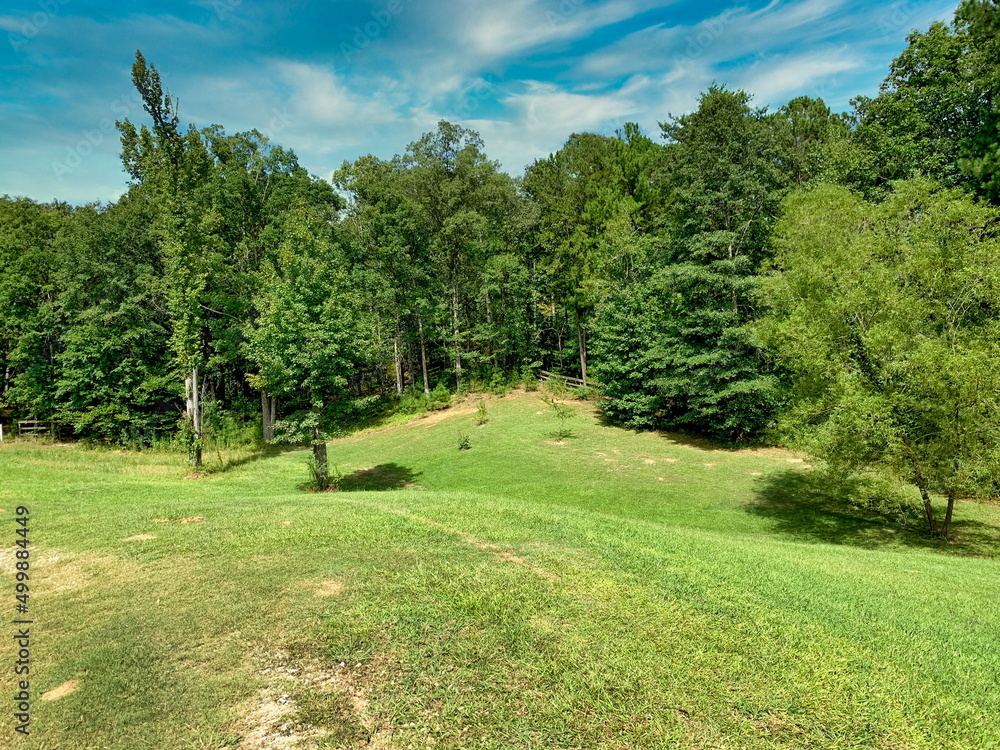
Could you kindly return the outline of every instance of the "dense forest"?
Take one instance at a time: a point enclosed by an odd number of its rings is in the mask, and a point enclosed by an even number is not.
[[[322,463],[327,437],[380,409],[430,402],[455,391],[529,383],[544,369],[599,384],[607,417],[629,427],[677,430],[735,444],[768,436],[806,448],[846,470],[878,466],[914,484],[923,496],[930,530],[946,535],[955,498],[996,493],[1000,447],[1000,10],[993,0],[966,0],[951,21],[912,33],[876,96],[855,98],[850,114],[835,113],[821,100],[800,96],[772,113],[756,106],[748,92],[715,85],[702,94],[694,112],[666,118],[654,136],[627,122],[614,137],[580,132],[514,179],[489,159],[478,133],[445,121],[387,161],[370,155],[342,165],[330,182],[309,175],[293,154],[253,131],[230,135],[220,126],[186,128],[155,67],[138,54],[131,72],[149,120],[118,122],[129,189],[116,203],[78,207],[6,197],[0,203],[0,404],[14,418],[46,420],[63,436],[125,445],[182,444],[197,465],[208,436],[234,435],[313,444]],[[935,519],[930,493],[948,497],[948,516]]]

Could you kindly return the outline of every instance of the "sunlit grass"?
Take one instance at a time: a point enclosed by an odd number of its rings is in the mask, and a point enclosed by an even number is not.
[[[574,404],[573,437],[553,441],[560,420],[532,393],[487,401],[490,420],[477,426],[475,404],[334,441],[329,456],[346,476],[341,493],[303,494],[306,451],[222,455],[218,469],[194,478],[183,456],[159,452],[128,453],[68,446],[4,444],[0,449],[0,519],[21,502],[32,508],[34,656],[33,742],[44,748],[177,748],[268,747],[267,733],[319,747],[574,748],[989,748],[1000,744],[1000,699],[995,688],[1000,666],[996,507],[962,503],[957,542],[947,546],[836,501],[806,458],[778,450],[728,451],[695,441],[604,426],[592,404]],[[55,701],[38,701],[40,694],[76,678],[80,687]],[[7,522],[2,565],[9,583],[14,524]],[[0,737],[12,737],[11,715],[1,715]],[[459,432],[469,435],[471,450],[457,450]],[[0,689],[13,690],[9,669]]]

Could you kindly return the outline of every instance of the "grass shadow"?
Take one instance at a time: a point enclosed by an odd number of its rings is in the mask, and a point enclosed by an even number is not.
[[[259,449],[249,449],[243,454],[232,457],[214,449],[205,450],[205,456],[206,462],[202,468],[202,472],[206,474],[224,473],[229,471],[264,459],[277,457],[292,451],[301,450],[301,446],[285,445],[268,445]],[[233,452],[227,449],[226,453]]]
[[[597,423],[603,427],[621,430],[637,435],[642,434],[653,434],[672,444],[707,452],[715,452],[736,453],[749,450],[784,450],[760,437],[748,441],[738,442],[726,441],[722,439],[695,434],[678,432],[651,426],[641,427],[626,424],[607,414],[600,406],[598,402],[595,406],[595,415]]]
[[[420,474],[409,468],[393,463],[386,463],[371,467],[357,470],[341,479],[338,484],[341,491],[382,491],[400,489],[414,486],[415,480]]]
[[[1000,548],[1000,527],[961,517],[961,506],[952,525],[952,538],[948,541],[932,538],[924,528],[924,519],[916,512],[905,521],[898,513],[884,511],[852,501],[852,487],[850,482],[833,481],[825,473],[818,471],[787,470],[762,477],[754,500],[744,507],[747,512],[772,520],[774,532],[788,535],[799,540],[849,545],[869,549],[893,546],[927,549],[956,555],[994,557]]]

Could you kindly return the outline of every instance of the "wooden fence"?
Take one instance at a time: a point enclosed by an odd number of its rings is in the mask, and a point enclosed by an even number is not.
[[[561,380],[567,385],[574,388],[581,387],[601,387],[601,384],[591,380],[586,383],[581,379],[553,373],[546,371],[539,371],[539,379],[544,382],[553,379]]]
[[[52,430],[52,423],[46,421],[34,419],[36,420],[18,420],[18,433],[22,435],[32,434],[36,435],[45,434]]]

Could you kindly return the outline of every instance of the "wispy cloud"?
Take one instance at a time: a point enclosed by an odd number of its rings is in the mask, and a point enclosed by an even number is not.
[[[165,12],[148,0],[99,11],[65,2],[22,48],[0,44],[0,134],[5,144],[0,192],[79,201],[114,197],[124,186],[115,134],[93,135],[122,114],[121,98],[130,95],[129,65],[137,47],[159,68],[169,89],[179,98],[185,122],[222,124],[231,132],[257,127],[296,152],[307,169],[326,176],[344,160],[369,152],[388,158],[444,117],[481,130],[490,154],[515,174],[534,159],[558,148],[573,131],[592,130],[609,133],[629,119],[654,132],[659,121],[695,107],[699,92],[714,82],[745,88],[762,104],[776,107],[798,94],[821,95],[840,108],[857,93],[873,94],[910,28],[950,17],[957,0],[745,0],[737,5],[655,0],[513,0],[503,4],[482,0],[342,0],[336,3],[260,4],[237,0],[194,0]],[[0,40],[19,31],[34,7],[0,13]],[[71,158],[74,151],[89,153],[70,173],[56,179],[52,165]],[[142,120],[141,108],[128,105],[126,116]]]

